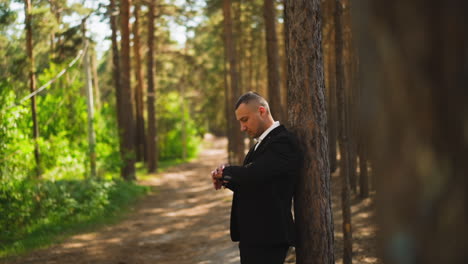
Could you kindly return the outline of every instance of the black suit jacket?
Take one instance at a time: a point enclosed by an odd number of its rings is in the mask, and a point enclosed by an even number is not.
[[[283,244],[295,245],[295,231],[291,208],[292,198],[294,194],[294,186],[300,167],[301,157],[297,143],[293,135],[281,125],[270,132],[260,144],[256,150],[252,147],[246,157],[243,166],[229,166],[223,169],[223,179],[228,181],[227,187],[232,190],[234,194],[231,211],[231,222],[230,231],[232,240],[254,245]]]

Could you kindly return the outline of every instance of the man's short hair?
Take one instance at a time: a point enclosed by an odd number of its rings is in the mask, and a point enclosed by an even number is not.
[[[243,103],[248,104],[253,101],[254,101],[267,109],[268,113],[270,111],[268,103],[262,96],[255,92],[250,91],[240,96],[238,100],[235,105],[235,110],[237,110],[241,103],[242,104]]]

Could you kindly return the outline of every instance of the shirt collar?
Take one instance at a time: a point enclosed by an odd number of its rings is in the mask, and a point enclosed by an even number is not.
[[[274,129],[280,126],[280,125],[279,121],[276,121],[267,129],[257,138],[256,139],[257,143],[261,143],[262,140]]]

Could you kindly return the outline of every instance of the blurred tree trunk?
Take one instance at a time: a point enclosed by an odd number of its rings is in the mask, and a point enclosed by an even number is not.
[[[119,53],[117,35],[118,37],[118,29],[116,15],[117,17],[117,8],[115,4],[115,0],[110,0],[108,10],[110,18],[110,25],[112,33],[111,35],[112,49],[112,71],[116,97],[116,102],[117,118],[118,128],[119,132],[122,126],[122,107],[120,107],[122,104],[121,99],[120,76],[119,78],[120,68],[120,58]],[[122,141],[121,137],[119,141],[120,143],[120,148],[123,149]],[[118,135],[120,136],[120,131]]]
[[[360,177],[360,198],[363,199],[369,197],[369,181],[367,163],[368,158],[367,155],[367,145],[365,141],[367,139],[360,135],[359,136],[359,144],[358,149],[359,155]]]
[[[133,44],[135,67],[134,72],[135,76],[136,84],[134,91],[135,101],[136,125],[135,141],[135,145],[136,157],[138,161],[146,161],[146,156],[145,131],[144,108],[143,95],[144,85],[143,83],[144,79],[142,65],[141,52],[139,23],[140,21],[140,12],[141,0],[136,0],[134,7],[134,21],[132,29],[133,29]]]
[[[101,108],[101,100],[99,83],[99,79],[97,71],[97,68],[96,51],[94,47],[91,57],[91,64],[92,76],[94,92],[95,104],[96,108],[99,109]]]
[[[466,263],[468,256],[466,248],[468,241],[468,211],[466,207],[468,203],[468,142],[467,138],[468,110],[468,91],[467,86],[468,66],[468,23],[466,14],[468,2],[463,0],[449,0],[445,1],[423,0],[405,1],[364,0],[356,2],[353,10],[354,24],[358,34],[360,61],[362,66],[361,79],[365,109],[361,111],[363,119],[369,121],[367,129],[371,129],[372,142],[370,155],[377,180],[376,206],[380,232],[379,247],[385,264],[404,263]]]
[[[230,89],[231,94],[229,96],[229,106],[230,112],[227,119],[230,123],[231,121],[232,137],[228,139],[233,141],[231,147],[232,147],[229,151],[229,163],[234,164],[242,164],[244,156],[244,140],[234,113],[234,109],[237,99],[241,94],[239,86],[239,78],[237,70],[236,51],[232,31],[231,5],[231,0],[223,0],[224,31],[225,43],[225,49],[227,49],[227,54],[229,63]]]
[[[341,195],[343,222],[342,224],[344,244],[343,253],[343,263],[346,264],[352,263],[352,237],[351,220],[350,197],[349,181],[350,169],[350,150],[349,135],[347,115],[345,84],[346,84],[345,75],[344,52],[343,23],[343,9],[350,3],[346,0],[336,0],[335,23],[336,64],[337,102],[338,124],[338,134],[341,158],[340,165],[340,176],[342,180],[341,186],[342,188]]]
[[[358,99],[356,81],[356,60],[354,49],[352,42],[350,7],[350,0],[344,0],[343,2],[342,24],[343,44],[344,46],[343,53],[345,72],[345,81],[346,115],[348,129],[349,155],[349,171],[350,187],[355,195],[357,192],[357,142],[358,144],[357,121],[356,102]]]
[[[157,152],[158,154],[157,145],[156,115],[155,105],[156,95],[155,91],[154,74],[155,74],[154,67],[154,26],[155,14],[154,16],[155,8],[155,0],[150,0],[148,4],[148,14],[147,21],[148,25],[147,40],[148,51],[147,56],[147,79],[148,83],[147,98],[147,114],[148,122],[147,145],[147,162],[148,172],[152,173],[156,172],[157,168]]]
[[[117,123],[118,127],[119,135],[119,144],[121,155],[123,155],[124,143],[122,134],[123,128],[123,109],[122,92],[120,74],[120,54],[118,46],[118,39],[117,41],[118,33],[118,26],[117,22],[118,10],[117,6],[115,4],[115,0],[110,0],[109,5],[110,24],[112,33],[111,37],[112,45],[112,71],[115,88],[116,100]]]
[[[61,23],[60,19],[61,17],[61,13],[62,9],[61,8],[57,2],[53,0],[48,0],[50,8],[50,12],[54,15],[57,23],[59,26]],[[50,53],[49,58],[52,60],[56,59],[56,53],[55,55],[57,45],[55,40],[56,36],[56,31],[52,29],[50,37]]]
[[[32,9],[31,0],[25,0],[25,18],[26,40],[26,49],[29,62],[28,69],[29,67],[29,84],[31,93],[35,92],[36,88],[35,64],[33,47],[32,16]],[[34,155],[36,163],[36,175],[38,178],[41,174],[41,168],[39,146],[37,141],[39,136],[39,129],[37,120],[36,107],[36,97],[32,95],[31,100],[31,108],[33,129],[32,133],[35,146],[34,149]]]
[[[235,46],[236,52],[236,62],[237,67],[239,92],[241,94],[245,93],[244,76],[243,74],[245,53],[243,34],[243,27],[242,14],[243,16],[242,7],[243,5],[242,0],[234,0],[232,2],[233,18],[234,16],[233,25],[233,41]]]
[[[274,2],[274,0],[264,0],[264,14],[266,34],[266,45],[268,76],[268,99],[273,117],[283,123],[285,120],[283,117],[283,110],[281,102],[281,98],[279,64],[279,53],[277,36],[276,29],[276,12]]]
[[[355,115],[357,126],[356,130],[357,150],[357,154],[359,157],[359,169],[360,173],[359,178],[359,195],[361,199],[369,198],[369,186],[368,163],[368,142],[371,135],[370,134],[368,129],[366,129],[368,126],[360,113],[360,111],[364,110],[365,105],[362,99],[362,95],[363,91],[359,77],[361,70],[360,68],[359,57],[357,53],[355,53],[355,74],[356,101],[356,105],[355,109],[356,113],[356,117]]]
[[[334,244],[333,223],[330,188],[330,173],[328,159],[327,122],[325,104],[325,98],[322,50],[322,34],[320,10],[320,0],[293,0],[285,0],[285,14],[286,52],[288,59],[288,108],[290,126],[300,142],[304,156],[304,162],[302,172],[298,179],[295,198],[295,215],[297,226],[297,263],[334,263]]]
[[[135,131],[133,115],[133,98],[131,89],[130,72],[131,74],[130,59],[130,28],[129,24],[131,0],[120,0],[120,19],[121,41],[121,65],[120,69],[122,104],[122,128],[121,133],[123,144],[123,149],[121,149],[121,155],[123,163],[123,166],[121,170],[121,176],[126,180],[135,180],[135,160],[134,137]]]
[[[90,63],[90,52],[91,48],[89,45],[88,40],[86,36],[86,18],[82,20],[82,34],[84,50],[83,59],[83,69],[85,73],[85,85],[87,104],[88,133],[89,156],[90,162],[90,175],[93,179],[97,176],[96,169],[96,151],[95,153],[96,140],[94,128],[94,106],[92,78],[91,68]]]
[[[247,59],[247,67],[246,90],[251,91],[255,91],[253,83],[253,79],[254,65],[253,65],[255,45],[255,31],[253,27],[249,26],[250,27],[246,27],[250,30],[246,32],[247,44],[247,50],[249,55]],[[251,3],[247,5],[248,10],[247,8],[248,13],[247,17],[252,17],[254,12],[252,3]]]
[[[335,0],[327,0],[323,2],[322,14],[323,20],[323,38],[322,42],[324,53],[325,83],[327,92],[327,111],[329,154],[330,170],[333,174],[337,167],[337,151],[336,153],[337,133],[336,86],[336,70],[335,47],[335,26],[334,22]]]

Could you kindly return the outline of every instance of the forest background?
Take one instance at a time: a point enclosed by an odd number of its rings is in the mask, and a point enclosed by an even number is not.
[[[462,233],[466,228],[455,231],[450,223],[465,223],[466,185],[466,106],[467,46],[466,21],[462,12],[468,5],[458,0],[439,1],[362,1],[336,0],[331,1],[153,0],[68,1],[64,0],[0,0],[0,119],[0,255],[14,254],[43,243],[47,234],[60,234],[69,227],[97,221],[104,215],[114,214],[148,190],[134,183],[139,176],[195,157],[203,135],[207,132],[228,137],[229,163],[241,163],[246,145],[231,111],[238,96],[247,91],[257,91],[270,101],[274,118],[290,126],[295,133],[303,133],[305,142],[314,142],[314,148],[304,143],[311,166],[301,177],[304,182],[297,191],[303,204],[296,204],[298,226],[321,232],[318,239],[305,232],[305,247],[298,250],[298,260],[324,259],[333,262],[330,204],[330,173],[340,168],[344,242],[343,257],[345,264],[352,260],[350,199],[365,198],[376,189],[382,238],[379,242],[387,263],[440,263],[440,259],[458,261],[465,259],[464,236],[453,239],[454,243],[442,243],[450,238],[446,234]],[[307,248],[329,248],[313,256],[308,255]],[[323,203],[314,204],[311,197],[318,192]],[[312,226],[317,215],[325,216],[317,226]],[[433,239],[427,240],[427,230],[435,233]],[[442,252],[435,258],[430,252]]]

